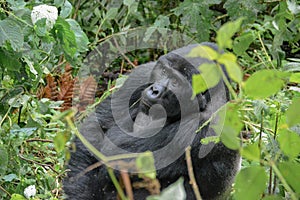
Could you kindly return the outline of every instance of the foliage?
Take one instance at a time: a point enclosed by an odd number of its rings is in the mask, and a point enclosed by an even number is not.
[[[236,179],[232,199],[238,199],[247,192],[247,199],[299,198],[300,190],[299,137],[300,133],[299,108],[300,90],[299,21],[300,9],[296,0],[280,1],[240,0],[201,0],[149,1],[141,0],[105,1],[45,0],[41,1],[7,0],[0,3],[0,173],[0,199],[24,199],[24,189],[31,185],[35,185],[37,193],[33,199],[62,199],[61,181],[65,173],[63,166],[68,157],[68,151],[65,150],[73,130],[66,122],[72,115],[70,110],[62,111],[70,107],[64,106],[69,102],[70,93],[61,95],[69,86],[74,84],[73,79],[62,79],[67,72],[73,78],[88,52],[113,35],[140,27],[147,28],[143,40],[148,41],[155,32],[168,38],[167,28],[187,35],[198,41],[216,41],[225,52],[223,54],[207,48],[197,48],[190,53],[191,56],[203,55],[216,62],[210,66],[209,71],[203,71],[203,76],[193,76],[194,93],[199,93],[216,84],[218,80],[223,79],[229,88],[233,100],[216,113],[223,121],[224,127],[213,127],[219,135],[213,141],[221,141],[230,148],[238,149],[243,157],[242,169]],[[155,50],[147,51],[138,50],[125,56],[133,62],[142,63],[156,58],[161,52]],[[154,199],[168,199],[170,191],[176,190],[180,200],[185,197],[180,180],[159,196],[148,197]],[[48,13],[39,12],[37,6],[51,5],[52,12]],[[151,159],[144,161],[145,157],[139,157],[139,168],[145,168],[143,162],[153,163]],[[83,87],[79,89],[86,91],[87,97],[80,97],[90,102],[92,92]],[[95,85],[95,79],[89,78],[84,85]],[[120,63],[128,63],[123,57],[114,65],[119,68]],[[41,91],[50,95],[37,99]],[[72,71],[64,70],[66,64],[71,64]],[[246,139],[238,136],[240,132],[246,133]],[[222,65],[228,72],[228,76],[222,73]]]
[[[275,69],[264,69],[258,70],[245,80],[241,80],[241,71],[237,63],[237,58],[231,53],[221,53],[206,48],[200,47],[193,50],[189,56],[207,55],[205,57],[215,62],[215,64],[211,64],[210,72],[202,71],[203,75],[195,75],[194,80],[193,87],[196,94],[214,86],[218,81],[222,79],[228,87],[233,99],[217,112],[220,127],[214,125],[213,128],[220,138],[215,141],[221,141],[229,148],[239,150],[244,158],[244,163],[247,162],[237,176],[235,181],[233,199],[259,199],[263,196],[272,195],[276,194],[277,196],[294,199],[298,199],[300,195],[299,188],[300,184],[295,180],[300,178],[300,173],[295,171],[300,167],[299,157],[300,151],[298,145],[300,141],[300,133],[297,128],[300,122],[298,118],[299,108],[299,94],[289,90],[289,81],[293,80],[295,84],[300,84],[295,73],[285,71],[279,68]],[[241,24],[239,20],[232,22],[228,22],[217,31],[217,42],[220,47],[231,49],[232,37],[235,31],[237,32]],[[250,138],[241,143],[239,133],[242,131],[243,123]],[[222,71],[222,64],[226,69],[228,76]],[[235,83],[232,87],[229,83],[228,77]],[[226,57],[225,62],[221,59],[222,55],[231,55]],[[271,59],[267,66],[274,67]],[[247,47],[241,47],[247,49],[250,43],[246,43]],[[223,34],[228,31],[232,34]],[[293,100],[287,100],[291,96]],[[202,69],[202,64],[198,69]],[[237,89],[240,93],[236,94]],[[285,190],[287,193],[280,192]],[[213,85],[205,83],[214,83]]]

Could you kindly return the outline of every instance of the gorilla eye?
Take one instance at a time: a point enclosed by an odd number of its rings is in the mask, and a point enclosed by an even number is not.
[[[162,69],[161,72],[162,77],[167,77],[167,70],[166,69]]]
[[[178,86],[179,83],[177,79],[172,79],[171,83],[173,87],[174,85],[175,87]]]

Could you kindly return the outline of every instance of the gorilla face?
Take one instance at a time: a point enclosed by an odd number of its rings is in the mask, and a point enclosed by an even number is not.
[[[179,119],[181,115],[181,110],[180,103],[190,101],[192,95],[191,80],[187,73],[193,68],[197,74],[198,73],[196,69],[188,62],[184,59],[174,54],[169,54],[160,58],[152,71],[150,77],[150,81],[152,84],[143,91],[141,97],[140,108],[145,114],[149,114],[149,109],[154,105],[159,104],[164,108],[167,115],[168,121],[174,121]]]

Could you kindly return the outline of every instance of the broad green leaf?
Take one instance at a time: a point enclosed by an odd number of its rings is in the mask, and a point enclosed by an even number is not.
[[[186,198],[186,194],[183,183],[184,183],[184,179],[182,178],[179,179],[179,180],[169,186],[168,188],[164,189],[160,195],[155,195],[147,197],[147,200],[185,200]]]
[[[300,194],[300,164],[296,162],[282,162],[278,164],[278,167],[281,173],[289,185],[291,185],[291,186],[296,193]]]
[[[11,198],[9,199],[12,200],[27,200],[25,197],[19,194],[12,194]]]
[[[290,80],[288,81],[295,83],[300,83],[300,73],[299,72],[297,73],[292,73],[290,77]]]
[[[270,196],[266,196],[262,199],[265,200],[284,200],[284,198],[279,196],[273,195],[268,195]]]
[[[300,10],[299,1],[298,4],[296,0],[287,0],[288,9],[289,9],[292,14],[296,15],[300,13]]]
[[[286,129],[282,129],[284,130],[280,130],[280,133],[277,139],[280,145],[280,149],[288,156],[292,159],[297,157],[298,155],[299,157],[300,149],[300,137],[297,133],[290,131]]]
[[[6,149],[7,148],[5,148],[2,146],[0,146],[0,175],[4,175],[7,169],[8,161],[8,153]]]
[[[267,176],[265,171],[263,167],[259,166],[251,166],[246,168],[245,168],[240,171],[236,178],[234,187],[235,191],[234,195],[235,199],[250,200],[256,200],[260,199],[265,189],[267,181]]]
[[[63,5],[60,12],[60,16],[63,18],[65,18],[69,17],[72,12],[72,4],[67,0],[66,0]]]
[[[74,57],[77,50],[77,45],[75,35],[73,31],[72,32],[71,27],[68,22],[66,22],[63,18],[59,17],[57,19],[53,29],[59,40],[66,55],[72,58]]]
[[[211,48],[211,47],[203,45],[200,45],[192,49],[188,55],[190,57],[198,57],[205,58],[209,60],[215,60],[220,56],[218,52]]]
[[[44,36],[46,35],[48,31],[46,25],[46,18],[43,18],[39,20],[35,23],[34,28],[35,31],[38,36]]]
[[[252,161],[259,161],[260,159],[260,151],[258,145],[258,143],[252,143],[254,144],[250,144],[242,148],[241,155],[245,158]]]
[[[227,147],[231,149],[239,149],[240,145],[240,141],[238,137],[237,137],[239,134],[243,126],[239,117],[238,112],[239,106],[235,104],[228,103],[223,107],[219,111],[217,115],[218,117],[218,123],[216,124],[211,125],[214,130],[220,137],[221,142]]]
[[[217,38],[216,36],[217,43],[220,48],[221,49],[232,48],[232,42],[233,42],[231,38],[232,38],[235,33],[239,30],[243,20],[244,19],[240,18],[235,21],[231,22],[228,22],[221,27],[217,32]]]
[[[275,70],[270,70],[266,69],[268,70],[262,70],[258,71],[251,76],[250,77],[245,83],[244,88],[246,94],[251,97],[255,99],[259,99],[266,98],[276,93],[284,86],[286,78],[290,75],[286,72],[282,72]]]
[[[22,65],[19,60],[19,55],[16,53],[15,53],[4,51],[0,49],[0,68],[5,69],[8,71],[14,71],[18,72],[20,69],[20,68]],[[2,83],[3,85],[3,82]]]
[[[65,134],[60,132],[59,133],[58,132],[54,138],[53,143],[54,141],[55,150],[58,152],[62,152],[64,150],[66,142],[67,142],[67,138]]]
[[[152,152],[148,151],[150,152],[145,152],[138,156],[136,160],[136,165],[138,169],[139,173],[141,173],[146,176],[152,179],[156,178],[156,169],[154,163],[154,158]]]
[[[105,16],[105,19],[108,20],[115,19],[118,14],[118,8],[110,8],[107,12]]]
[[[194,93],[197,94],[205,91],[209,88],[211,88],[217,85],[221,78],[221,74],[219,69],[217,65],[213,63],[204,63],[199,67],[200,73],[200,74],[193,75],[192,80],[192,85]]]
[[[254,33],[251,31],[247,32],[245,32],[234,40],[233,50],[235,54],[239,56],[243,54],[249,47],[250,45],[255,39]]]
[[[21,28],[15,21],[10,18],[3,19],[5,20],[0,21],[0,46],[4,46],[7,41],[10,44],[14,51],[20,51],[23,46],[24,42],[24,37],[23,32]]]
[[[154,27],[151,27],[147,28],[147,29],[145,33],[145,37],[144,35],[143,41],[146,42],[150,39],[152,35],[156,30],[158,28]]]
[[[123,0],[124,5],[128,6],[129,7],[136,1],[134,0]]]
[[[11,181],[16,179],[19,177],[15,174],[9,174],[4,176],[3,175],[3,180],[7,182],[11,182]]]
[[[300,123],[300,119],[299,115],[300,111],[300,98],[297,98],[293,99],[292,103],[289,107],[286,113],[287,119],[288,120],[286,120],[289,127],[291,127],[295,125]]]
[[[237,63],[237,59],[235,55],[231,53],[224,53],[219,57],[217,61],[222,64],[225,65],[226,70],[230,78],[234,81],[240,83],[242,82],[242,71],[238,64]]]
[[[79,24],[75,20],[71,19],[67,19],[66,21],[68,22],[71,27],[71,30],[74,31],[75,36],[77,45],[77,51],[80,52],[84,52],[88,50],[88,47],[89,41],[86,35],[82,30]]]

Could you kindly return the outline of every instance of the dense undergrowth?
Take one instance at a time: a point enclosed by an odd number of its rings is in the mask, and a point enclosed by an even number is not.
[[[24,199],[30,189],[37,192],[31,199],[62,199],[63,195],[61,182],[66,173],[64,165],[69,156],[68,149],[74,128],[66,120],[73,116],[72,104],[72,96],[76,87],[76,76],[89,52],[116,35],[131,31],[142,27],[145,31],[142,39],[146,41],[154,34],[158,34],[163,38],[168,36],[167,29],[186,35],[196,41],[214,41],[227,53],[219,56],[216,52],[210,52],[209,57],[217,63],[208,73],[220,78],[224,77],[219,70],[220,64],[224,64],[232,81],[230,88],[232,101],[217,114],[221,115],[229,110],[224,121],[224,127],[219,136],[207,140],[221,141],[230,148],[239,149],[243,157],[242,168],[236,179],[231,199],[300,199],[300,165],[299,161],[300,145],[300,87],[300,4],[295,0],[279,1],[243,0],[234,0],[136,1],[132,0],[108,1],[73,1],[61,0],[47,1],[0,0],[0,162],[0,199]],[[95,80],[90,77],[86,78],[83,85],[90,85],[93,90],[88,92],[84,87],[76,88],[86,94],[81,100],[86,105],[93,102],[93,94],[96,93],[96,102],[119,86],[114,79],[135,66],[155,59],[169,49],[162,50],[152,49],[132,51],[118,58],[106,72],[102,80]],[[53,6],[47,18],[41,14],[42,7],[35,7],[43,4]],[[193,84],[196,93],[206,89],[202,84]],[[152,199],[169,199],[168,192],[160,196]],[[196,49],[191,56],[201,53],[205,49]],[[195,83],[201,83],[201,77],[194,76]],[[84,115],[85,108],[74,106]],[[243,133],[242,144],[238,138],[239,133]],[[181,185],[177,184],[172,187],[178,187],[180,192]]]

